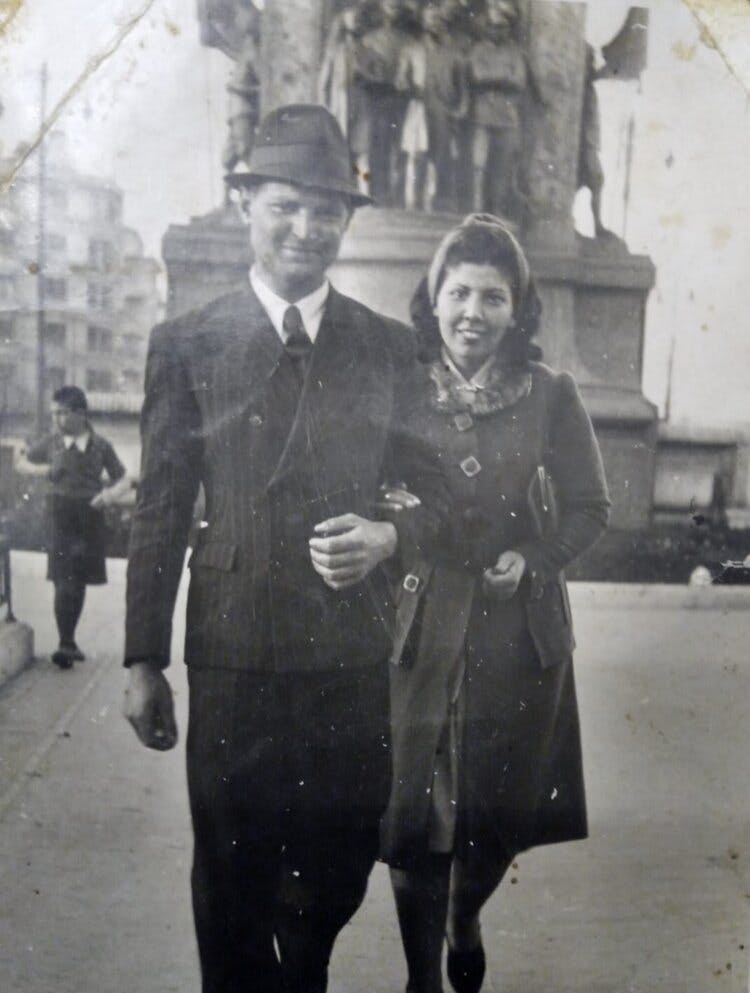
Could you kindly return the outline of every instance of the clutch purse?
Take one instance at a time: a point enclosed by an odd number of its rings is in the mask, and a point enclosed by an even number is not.
[[[527,492],[527,503],[536,532],[537,537],[545,537],[555,532],[558,525],[558,505],[552,481],[544,466],[538,465],[530,481]]]
[[[559,664],[570,657],[575,646],[570,607],[565,580],[562,574],[545,584],[532,581],[529,596],[525,604],[529,627],[542,667],[547,668]],[[557,530],[559,518],[558,504],[553,483],[544,466],[538,465],[529,483],[527,494],[528,507],[537,538],[549,537]]]

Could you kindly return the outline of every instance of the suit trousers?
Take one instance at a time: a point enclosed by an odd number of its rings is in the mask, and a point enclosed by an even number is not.
[[[378,849],[378,825],[387,801],[391,771],[389,734],[387,664],[314,673],[276,673],[190,667],[190,712],[187,746],[188,783],[194,832],[193,903],[204,993],[322,993],[326,989],[328,964],[336,936],[361,904]]]

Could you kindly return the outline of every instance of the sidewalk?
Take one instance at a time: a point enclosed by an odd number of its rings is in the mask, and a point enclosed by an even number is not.
[[[489,965],[486,993],[742,993],[748,990],[748,922],[750,906],[750,710],[749,595],[734,589],[686,590],[573,585],[572,596],[579,647],[576,664],[583,727],[591,839],[527,853],[485,911],[483,925]],[[124,563],[111,562],[109,587],[91,590],[79,636],[91,659],[66,674],[43,659],[0,693],[0,987],[10,993],[199,993],[189,904],[190,834],[183,771],[186,690],[183,666],[171,668],[183,741],[165,756],[141,749],[120,714]],[[331,969],[330,993],[397,993],[406,982],[387,874],[377,867],[365,904],[339,939]],[[14,556],[15,612],[34,627],[39,655],[55,646],[50,585],[44,582],[42,556]],[[177,645],[184,629],[181,619],[174,627]]]

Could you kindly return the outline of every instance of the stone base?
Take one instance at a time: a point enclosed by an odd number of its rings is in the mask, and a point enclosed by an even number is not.
[[[613,236],[599,239],[576,238],[569,249],[552,251],[531,247],[529,254],[543,304],[543,321],[539,342],[549,365],[570,371],[579,384],[600,438],[613,500],[612,525],[622,528],[643,528],[649,523],[653,500],[657,411],[641,392],[645,302],[654,280],[654,268],[648,257],[631,255],[622,241]],[[410,298],[444,233],[461,220],[458,216],[369,207],[355,212],[331,277],[336,287],[380,312],[408,322]],[[225,208],[184,226],[171,226],[162,242],[169,279],[169,313],[171,317],[246,283],[249,254],[247,232],[235,208]]]
[[[34,639],[33,630],[25,623],[14,621],[7,622],[3,621],[0,624],[0,687],[26,667],[33,658],[34,652]]]

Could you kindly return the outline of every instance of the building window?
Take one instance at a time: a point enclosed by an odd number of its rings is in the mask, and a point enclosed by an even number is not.
[[[47,248],[52,251],[64,251],[67,246],[67,239],[65,236],[58,234],[50,233],[47,237]]]
[[[112,389],[112,372],[108,369],[88,369],[86,373],[86,389],[91,391],[110,392]]]
[[[15,332],[13,320],[9,318],[0,318],[0,345],[6,345],[12,343],[15,336]]]
[[[118,196],[109,196],[107,200],[105,218],[108,223],[115,224],[120,220],[120,204]]]
[[[111,271],[114,263],[114,253],[112,243],[108,241],[99,239],[91,239],[89,242],[89,265],[101,271]]]
[[[66,379],[65,368],[57,366],[47,366],[45,369],[45,378],[47,386],[53,393],[65,384]]]
[[[55,300],[63,300],[67,299],[67,282],[64,278],[52,277],[44,277],[44,287],[45,295],[48,299]]]
[[[87,299],[89,307],[100,310],[110,310],[112,301],[112,294],[111,287],[102,283],[89,282],[87,288]]]
[[[112,349],[113,338],[111,330],[90,325],[88,329],[87,341],[88,345],[88,350],[94,352],[103,352],[110,353]]]
[[[44,338],[45,344],[51,347],[56,347],[61,348],[65,347],[66,341],[66,324],[59,322],[52,322],[44,324]]]
[[[140,391],[143,387],[143,374],[141,370],[130,368],[126,368],[122,370],[120,378],[121,382],[121,386],[124,391],[131,392],[135,392]]]
[[[134,356],[139,355],[142,347],[142,339],[140,335],[132,333],[127,333],[122,336],[122,344],[123,350],[127,355]]]

